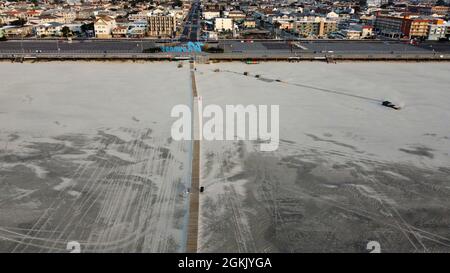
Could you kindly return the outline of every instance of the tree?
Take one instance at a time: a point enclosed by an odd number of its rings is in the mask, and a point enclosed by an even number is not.
[[[10,24],[14,26],[23,26],[26,22],[26,20],[19,18],[21,19],[16,20],[11,22]]]
[[[172,7],[181,7],[183,4],[184,3],[180,0],[174,0],[173,5],[172,3]]]
[[[447,6],[448,4],[446,1],[442,0],[438,0],[436,3],[437,6]]]
[[[280,32],[281,23],[277,21],[273,23],[273,32],[275,36],[275,38],[276,40]]]
[[[91,23],[87,24],[83,24],[81,27],[81,31],[85,33],[89,31],[94,31],[94,23]]]
[[[65,25],[62,29],[62,33],[63,37],[68,37],[72,34],[70,28],[66,26]]]

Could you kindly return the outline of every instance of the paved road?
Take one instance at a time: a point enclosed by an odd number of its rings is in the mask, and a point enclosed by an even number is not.
[[[444,53],[450,53],[450,42],[444,41],[427,41],[420,44],[419,47],[429,50]]]
[[[72,53],[68,52],[50,53],[27,54],[16,53],[12,54],[0,53],[0,58],[18,61],[28,60],[35,61],[52,59],[61,60],[111,60],[115,59],[132,60],[189,60],[193,58],[202,58],[204,62],[208,60],[245,61],[250,59],[263,61],[278,60],[290,61],[303,60],[324,60],[328,61],[351,60],[404,60],[408,61],[429,60],[450,60],[450,53],[438,53],[430,51],[420,52],[383,52],[357,53],[345,52],[341,53],[337,52],[333,53],[295,52],[291,52],[273,51],[269,52],[261,51],[262,52],[232,53],[219,53],[215,54],[197,53],[193,55],[189,53],[129,53],[125,52],[119,53]]]
[[[310,41],[256,40],[252,41],[240,40],[221,40],[218,45],[226,51],[222,54],[211,54],[220,59],[233,58],[285,58],[293,56],[303,56],[342,55],[356,55],[369,57],[373,55],[380,55],[393,56],[404,55],[412,57],[436,55],[450,55],[450,42],[423,43],[419,47],[396,41],[364,41],[322,40]],[[169,55],[166,53],[162,54],[142,54],[143,49],[157,46],[161,44],[151,40],[84,40],[71,42],[59,40],[12,40],[0,42],[0,58],[11,58],[13,54],[18,57],[22,53],[30,57],[54,57],[81,58],[97,57],[108,58],[148,58],[152,56],[163,57]],[[189,58],[189,54],[176,53],[171,55],[182,55]]]
[[[260,53],[264,52],[269,54],[293,52],[300,53],[310,52],[314,53],[363,53],[367,54],[374,53],[421,53],[430,52],[430,48],[414,46],[403,42],[383,41],[341,41],[343,40],[325,41],[318,40],[316,41],[269,41],[227,40],[219,41],[220,46],[224,48],[225,53]]]
[[[102,52],[113,53],[115,52],[140,53],[143,49],[155,46],[155,42],[147,40],[137,41],[120,40],[114,41],[88,40],[74,41],[70,42],[66,40],[23,40],[25,41],[17,40],[12,40],[8,41],[0,42],[0,53],[18,53],[22,52],[29,53],[35,53],[38,51],[42,53],[68,52],[77,53],[95,53]]]
[[[200,2],[201,1],[198,0],[194,1],[189,12],[186,20],[184,26],[182,34],[180,38],[181,41],[197,41],[199,37],[200,27]]]
[[[418,46],[411,45],[404,42],[392,41],[370,41],[320,40],[308,41],[304,40],[298,41],[272,40],[220,40],[219,45],[224,48],[226,53],[258,53],[275,54],[291,52],[314,52],[318,53],[332,51],[338,53],[392,53],[390,52],[413,53],[438,52],[446,53],[450,52],[450,42],[425,42]],[[141,53],[143,49],[156,46],[162,41],[148,40],[76,40],[70,42],[63,39],[58,40],[12,40],[0,42],[0,53],[36,53],[36,51],[43,53],[57,53],[61,52],[72,53],[107,53]],[[190,24],[185,26],[184,31],[188,36],[181,37],[182,42],[190,40],[194,41],[198,40],[199,27]],[[199,20],[194,20],[199,24]]]

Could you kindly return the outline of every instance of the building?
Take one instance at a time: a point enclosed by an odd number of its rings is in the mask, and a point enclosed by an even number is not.
[[[374,15],[361,15],[359,18],[359,20],[362,24],[371,25],[373,26],[376,19],[376,16]]]
[[[337,20],[339,17],[340,16],[336,13],[334,12],[330,12],[326,14],[326,18],[333,19]]]
[[[233,29],[233,20],[229,18],[215,18],[215,22],[214,27],[215,30],[220,32],[221,31],[232,31]]]
[[[32,26],[5,26],[1,28],[4,36],[8,38],[15,38],[26,37],[32,34]]]
[[[82,23],[75,22],[68,24],[64,24],[63,28],[64,27],[68,27],[71,32],[76,35],[81,33],[82,31],[81,26],[84,24]]]
[[[174,16],[170,15],[152,15],[148,17],[148,35],[154,37],[171,37],[175,36],[176,32],[176,19]]]
[[[297,17],[284,14],[282,15],[272,16],[268,16],[267,21],[272,24],[279,23],[294,21],[298,19]]]
[[[431,14],[444,15],[446,15],[450,13],[450,7],[446,6],[433,6],[431,9]]]
[[[408,37],[409,39],[416,38],[426,38],[428,35],[429,25],[434,21],[431,19],[412,18],[404,17],[403,20],[401,30],[402,34],[404,37]]]
[[[437,20],[437,21],[431,24],[429,24],[428,29],[428,35],[427,39],[429,40],[433,40],[435,41],[443,39],[448,39],[447,32],[447,31],[450,27],[450,23],[445,22],[442,20]]]
[[[204,31],[203,33],[203,37],[208,40],[218,40],[218,36],[216,32],[212,31]]]
[[[438,19],[430,18],[426,18],[415,16],[408,16],[377,16],[375,23],[375,28],[380,35],[387,36],[393,38],[405,38],[412,39],[416,38],[427,39],[429,32],[429,25],[442,20]]]
[[[256,28],[256,21],[253,19],[248,19],[248,18],[244,20],[243,24],[244,28],[248,29],[251,28]]]
[[[444,25],[446,25],[445,35],[445,39],[446,37],[449,41],[450,39],[450,22],[448,22]]]
[[[280,21],[275,23],[278,24],[280,30],[281,29],[286,30],[290,30],[294,28],[294,21]]]
[[[149,11],[141,11],[139,12],[134,14],[130,14],[128,17],[129,20],[132,21],[147,21],[149,16],[151,15],[151,12]]]
[[[129,25],[128,30],[127,36],[129,37],[136,38],[141,38],[145,36],[148,31],[148,22],[146,21],[137,21],[133,22]]]
[[[384,4],[386,4],[390,1],[386,0],[367,0],[367,6],[370,7],[379,7]]]
[[[435,14],[444,16],[445,15],[450,12],[450,8],[446,6],[414,6],[410,8],[411,13],[412,12],[416,12],[425,15],[430,15]]]
[[[61,11],[59,11],[56,15],[63,18],[65,24],[66,23],[70,23],[74,21],[76,19],[77,15],[75,11],[65,10]]]
[[[40,25],[39,25],[34,28],[34,31],[37,37],[50,37],[61,36],[62,33],[61,32],[64,25],[60,23],[56,22],[52,22]]]
[[[324,37],[333,32],[337,31],[338,29],[337,25],[339,24],[335,21],[330,21],[320,20],[319,25],[319,32],[317,36],[320,37]]]
[[[373,37],[373,27],[369,25],[366,25],[362,27],[361,32],[361,38],[364,39]]]
[[[176,7],[176,8],[168,10],[169,14],[175,17],[177,21],[177,24],[178,26],[182,24],[183,21],[187,14],[187,13],[180,8]]]
[[[372,37],[373,35],[373,27],[368,25],[363,25],[355,23],[350,23],[345,29],[341,29],[341,30],[335,33],[333,33],[332,37],[354,40],[357,39],[367,39]]]
[[[244,19],[246,18],[246,14],[239,10],[232,10],[234,11],[229,11],[227,14],[227,18],[229,18],[233,19],[233,21],[245,20]]]
[[[98,38],[112,38],[112,30],[116,27],[116,23],[114,18],[104,15],[100,15],[102,16],[97,16],[94,23],[95,37]]]
[[[41,15],[43,11],[44,10],[37,9],[33,9],[31,10],[27,10],[26,12],[22,18],[27,19],[27,20],[31,18],[35,18],[41,16]]]
[[[220,17],[220,11],[217,9],[210,9],[202,12],[202,15],[203,19],[207,20],[211,20]]]
[[[403,19],[402,17],[392,16],[377,16],[375,22],[375,29],[380,35],[392,38],[400,38],[402,35],[402,29]]]
[[[296,21],[293,24],[293,31],[304,37],[317,37],[322,38],[327,36],[333,32],[335,32],[338,30],[338,26],[337,21],[328,21],[323,18],[317,17],[312,20],[309,19]]]
[[[345,29],[347,30],[341,30],[340,32],[343,38],[351,40],[354,40],[361,39],[361,31],[349,29]]]
[[[18,18],[7,14],[0,14],[0,25],[7,25],[14,21],[18,20]]]
[[[128,26],[124,25],[117,25],[116,27],[112,29],[112,37],[117,38],[122,38],[127,37],[128,33]]]
[[[91,8],[85,8],[78,11],[77,10],[77,14],[76,18],[79,19],[81,19],[88,20],[97,15],[97,11],[95,9]]]
[[[65,18],[61,16],[51,15],[42,15],[37,19],[40,25],[41,24],[45,24],[55,22],[63,24],[66,23],[66,19]]]
[[[429,40],[433,40],[436,41],[445,38],[445,33],[446,29],[445,25],[431,24],[429,26],[427,39]]]

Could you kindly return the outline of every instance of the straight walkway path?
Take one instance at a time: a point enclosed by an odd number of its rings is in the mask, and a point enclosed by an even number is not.
[[[199,210],[199,191],[200,169],[200,140],[194,138],[193,143],[192,169],[191,176],[191,188],[189,196],[190,197],[189,204],[189,210],[188,229],[186,251],[189,253],[196,253],[198,250],[198,232]],[[194,103],[193,107],[192,112],[193,123],[193,128],[198,128],[195,124],[196,120],[194,112],[195,107],[194,106],[195,104],[198,108],[198,95],[196,86],[195,75],[195,63],[190,63],[191,75],[192,95],[194,98],[194,102],[197,100],[197,103]]]

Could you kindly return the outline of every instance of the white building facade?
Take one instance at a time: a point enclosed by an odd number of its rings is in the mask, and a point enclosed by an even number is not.
[[[215,20],[214,29],[217,31],[232,31],[233,29],[233,20],[229,18],[215,18]]]

